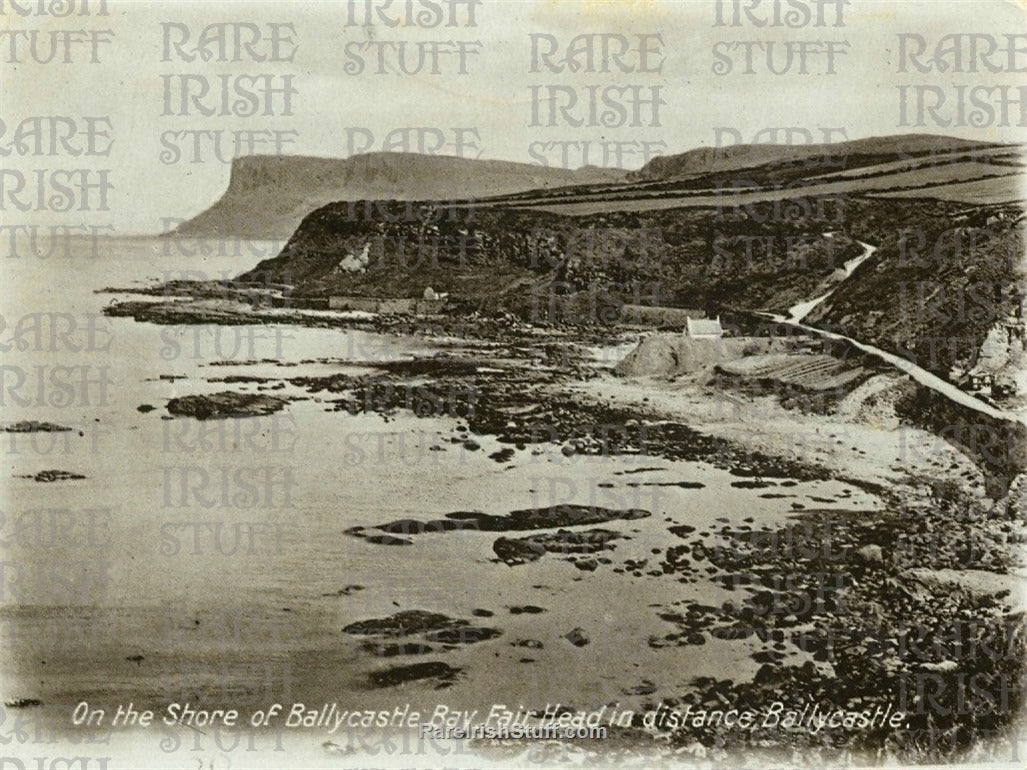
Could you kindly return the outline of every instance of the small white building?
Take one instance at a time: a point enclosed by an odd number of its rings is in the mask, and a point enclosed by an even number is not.
[[[439,301],[448,299],[449,293],[437,292],[430,286],[425,288],[422,297],[423,300],[431,302],[434,301]]]
[[[716,319],[694,319],[690,317],[686,318],[686,333],[689,338],[698,339],[721,339],[724,335],[724,331],[721,325],[719,314]]]

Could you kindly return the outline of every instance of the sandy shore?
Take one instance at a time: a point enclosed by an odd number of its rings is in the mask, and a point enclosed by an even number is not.
[[[743,396],[683,379],[675,381],[657,377],[626,378],[608,374],[599,378],[574,384],[569,388],[591,402],[612,402],[624,407],[653,410],[707,433],[771,455],[785,455],[797,461],[823,467],[835,474],[877,483],[906,483],[910,477],[925,475],[957,482],[974,495],[984,495],[983,474],[964,454],[929,432],[909,425],[887,424],[864,424],[840,419],[836,416],[800,412],[783,408],[774,397]]]

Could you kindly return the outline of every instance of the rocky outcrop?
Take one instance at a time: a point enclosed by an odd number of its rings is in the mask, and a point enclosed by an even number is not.
[[[785,309],[811,295],[847,261],[863,251],[857,243],[841,235],[825,238],[823,216],[796,201],[794,214],[782,219],[774,201],[729,213],[693,207],[615,212],[580,217],[557,214],[507,203],[473,205],[442,200],[418,202],[364,200],[329,204],[308,214],[280,253],[237,278],[242,283],[290,286],[292,294],[307,298],[339,296],[417,298],[427,286],[449,295],[448,311],[508,312],[529,320],[576,325],[610,325],[637,317],[636,307],[697,308],[702,312],[721,307]],[[352,256],[368,252],[360,270],[349,269]],[[785,245],[790,243],[801,257],[791,260]]]
[[[10,433],[61,432],[67,432],[72,431],[72,428],[47,422],[35,421],[20,421],[16,423],[4,425],[3,431]]]
[[[729,339],[699,340],[691,339],[682,333],[663,333],[649,335],[640,341],[638,346],[616,365],[615,371],[622,376],[677,376],[683,374],[693,374],[710,369],[717,363],[740,357],[746,349],[746,343]],[[769,340],[765,347],[769,348]]]
[[[469,621],[423,610],[406,610],[387,617],[370,619],[352,623],[343,628],[344,633],[367,638],[361,648],[378,657],[390,657],[398,655],[418,655],[433,651],[432,642],[443,645],[442,650],[452,649],[457,645],[474,644],[493,639],[501,635],[502,631],[492,627],[472,625]]]
[[[87,478],[86,476],[76,473],[68,471],[55,469],[37,472],[39,473],[22,476],[22,478],[28,478],[41,483],[50,483],[59,481],[74,480],[82,480]]]
[[[228,391],[223,391],[219,393],[187,396],[170,399],[166,407],[171,415],[193,417],[199,420],[259,416],[272,414],[283,408],[288,402],[284,399],[262,394],[251,394]]]
[[[372,672],[368,677],[373,687],[379,688],[390,687],[413,681],[421,682],[428,680],[434,681],[437,689],[443,689],[451,685],[456,680],[462,669],[439,661],[429,661],[413,664],[393,667],[379,671]]]
[[[554,533],[545,533],[518,539],[502,537],[497,539],[493,545],[493,550],[500,559],[510,566],[536,561],[547,553],[568,555],[573,554],[591,554],[614,548],[612,541],[625,537],[620,533],[611,530],[597,529],[578,532],[561,529]]]
[[[1013,480],[1009,486],[1007,495],[1005,499],[1006,515],[1011,519],[1027,523],[1027,474],[1019,474]]]
[[[634,520],[651,516],[650,512],[642,509],[613,509],[588,505],[565,504],[563,505],[514,510],[506,515],[496,515],[475,511],[449,513],[445,518],[429,520],[402,519],[370,527],[357,526],[346,530],[346,534],[379,543],[382,535],[397,537],[467,530],[487,532],[526,531],[568,526],[597,524],[617,519]],[[580,553],[588,552],[598,543],[616,537],[616,533],[598,530],[582,533],[575,533],[561,530],[557,533],[536,538],[530,548],[548,550],[578,548]]]
[[[359,635],[375,635],[387,637],[399,637],[431,631],[456,627],[462,624],[466,625],[466,621],[461,621],[439,613],[434,613],[422,610],[406,610],[384,618],[378,618],[352,623],[343,628],[343,632]]]

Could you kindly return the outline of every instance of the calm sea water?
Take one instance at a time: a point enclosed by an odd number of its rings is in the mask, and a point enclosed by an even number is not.
[[[705,582],[682,584],[649,573],[674,539],[666,529],[673,523],[711,524],[716,517],[785,517],[789,501],[757,499],[757,490],[731,488],[732,476],[702,463],[673,463],[651,458],[564,458],[557,448],[522,452],[502,465],[487,457],[500,446],[490,437],[478,437],[481,452],[447,443],[458,421],[340,413],[291,384],[270,393],[301,397],[277,417],[202,423],[186,418],[163,420],[170,397],[228,389],[256,392],[259,382],[217,383],[210,378],[241,375],[281,378],[359,369],[361,362],[431,353],[431,340],[287,326],[169,327],[98,315],[115,298],[96,289],[148,284],[186,270],[212,277],[233,276],[261,259],[262,244],[247,245],[238,256],[191,257],[159,240],[128,239],[107,241],[94,259],[85,240],[69,258],[10,258],[4,266],[5,371],[3,421],[40,420],[71,426],[71,434],[3,434],[4,571],[0,585],[0,630],[3,636],[2,698],[37,698],[53,723],[66,726],[77,703],[113,710],[119,702],[160,710],[173,701],[259,709],[273,702],[336,703],[362,708],[389,708],[410,702],[430,711],[439,703],[486,710],[494,703],[535,707],[558,702],[584,708],[639,700],[627,691],[647,681],[669,696],[703,672],[750,674],[751,660],[727,643],[653,649],[647,640],[674,630],[657,616],[658,608],[695,601],[718,604],[731,594]],[[514,569],[493,560],[493,534],[469,532],[419,536],[411,547],[378,546],[343,534],[351,526],[408,517],[425,519],[464,509],[495,513],[561,502],[649,509],[651,518],[607,525],[631,536],[618,544],[614,561],[651,559],[641,577],[614,574],[609,566],[587,574],[552,556]],[[376,658],[340,629],[352,621],[391,614],[401,609],[426,609],[468,619],[476,608],[495,614],[475,621],[503,629],[499,639],[419,657]],[[461,669],[461,677],[444,692],[424,684],[375,689],[368,672],[423,660],[441,660]],[[828,482],[798,484],[796,495],[836,496],[848,488],[847,508],[876,504],[858,490]],[[87,478],[43,483],[20,477],[54,468]],[[641,480],[702,481],[704,489],[628,486]],[[562,637],[581,627],[592,642],[579,649]],[[508,608],[529,604],[545,608],[542,614],[512,614]],[[536,650],[512,644],[526,638],[542,642]],[[338,359],[332,363],[301,363],[316,358]],[[645,466],[661,470],[622,475]]]

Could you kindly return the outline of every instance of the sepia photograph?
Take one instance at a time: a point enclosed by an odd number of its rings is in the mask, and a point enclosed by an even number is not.
[[[1013,0],[0,0],[0,770],[695,768],[1027,768],[1027,1]]]

